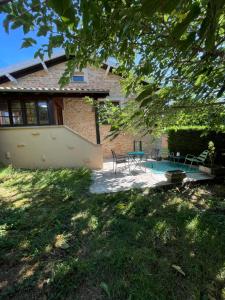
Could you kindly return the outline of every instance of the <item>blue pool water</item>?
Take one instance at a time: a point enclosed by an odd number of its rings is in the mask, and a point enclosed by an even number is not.
[[[161,174],[166,172],[167,171],[178,170],[178,169],[186,172],[187,173],[199,173],[199,172],[198,168],[194,167],[190,167],[189,165],[185,165],[181,163],[177,163],[169,161],[153,161],[151,162],[146,162],[146,167],[151,169],[153,173],[156,173]]]

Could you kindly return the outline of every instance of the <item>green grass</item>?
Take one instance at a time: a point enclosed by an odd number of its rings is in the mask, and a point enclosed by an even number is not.
[[[225,188],[220,186],[196,187],[192,189],[152,190],[147,193],[139,190],[103,195],[91,195],[88,190],[91,180],[89,171],[85,169],[73,170],[25,171],[8,168],[0,170],[0,299],[77,299],[81,300],[108,299],[124,300],[149,299],[210,299],[225,299]]]

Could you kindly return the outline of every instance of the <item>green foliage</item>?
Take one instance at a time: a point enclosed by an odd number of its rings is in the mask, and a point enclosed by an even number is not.
[[[32,38],[24,38],[23,40],[23,44],[22,42],[21,48],[27,48],[35,44],[36,44],[36,40],[35,40]]]
[[[35,27],[38,31],[38,36],[47,36],[50,41],[35,53],[43,59],[44,54],[51,55],[55,47],[63,47],[69,60],[64,75],[60,80],[61,85],[67,84],[75,68],[81,69],[90,63],[98,66],[111,56],[117,59],[120,65],[117,71],[125,78],[125,88],[127,93],[136,94],[140,92],[134,119],[139,123],[145,124],[146,130],[151,131],[157,127],[158,132],[171,126],[202,125],[218,131],[225,130],[225,116],[224,99],[225,83],[224,78],[225,56],[225,0],[195,0],[191,1],[139,0],[110,1],[100,0],[69,0],[63,1],[53,0],[49,1],[33,0],[29,1],[15,0],[6,5],[1,5],[0,8],[6,15],[4,26],[6,30],[22,27],[26,34]],[[35,41],[26,41],[25,46],[31,46]],[[133,122],[134,118],[132,114],[129,119]]]
[[[48,5],[59,15],[64,23],[69,24],[73,24],[77,22],[76,15],[76,11],[74,6],[72,0],[66,0],[62,1],[54,0],[50,0],[49,2],[48,0]]]
[[[216,153],[215,151],[216,149],[214,145],[213,141],[209,141],[208,145],[209,157],[210,161],[210,165],[213,166],[215,158]]]
[[[0,255],[2,280],[1,299],[113,299],[117,300],[132,299],[217,299],[224,299],[224,261],[225,233],[224,204],[225,190],[223,185],[196,187],[191,189],[151,190],[149,194],[137,190],[112,194],[95,195],[88,192],[91,179],[90,172],[85,169],[72,169],[36,171],[8,169],[0,169]],[[66,189],[71,196],[66,198]]]
[[[225,160],[223,155],[225,142],[225,133],[217,133],[212,131],[208,131],[206,135],[205,129],[200,128],[196,128],[191,130],[190,128],[184,129],[182,130],[170,130],[168,133],[168,145],[170,152],[175,152],[173,153],[180,152],[182,156],[188,154],[199,155],[203,151],[208,149],[209,143],[210,141],[210,147],[211,145],[214,152],[213,157],[216,163],[225,165]],[[215,148],[216,150],[216,156],[215,153]]]
[[[179,39],[179,42],[181,37],[186,31],[191,22],[192,22],[198,17],[201,12],[201,10],[198,2],[194,3],[190,6],[190,9],[186,14],[185,13],[183,18],[181,18],[181,21],[177,23],[174,27],[172,31],[172,37],[176,38],[174,39]]]
[[[99,119],[99,123],[102,124],[110,124],[112,125],[115,121],[113,120],[117,119],[118,121],[121,116],[122,110],[120,106],[118,105],[114,105],[112,101],[106,100],[106,101],[99,104],[98,105]]]
[[[110,300],[110,294],[108,286],[106,283],[102,282],[100,285],[100,287],[104,290]]]
[[[119,106],[115,106],[111,100],[107,100],[103,103],[98,104],[97,106],[99,113],[99,124],[106,124],[111,126],[111,129],[109,133],[109,137],[113,139],[122,131],[125,130],[132,134],[141,133],[139,134],[147,133],[146,127],[136,120],[136,116],[135,114],[139,115],[138,109],[138,105],[136,101],[131,99],[126,103],[124,103]]]

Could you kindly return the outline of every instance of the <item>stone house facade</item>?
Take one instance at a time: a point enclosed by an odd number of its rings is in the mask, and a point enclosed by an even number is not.
[[[68,85],[62,89],[58,82],[64,71],[66,60],[65,56],[59,56],[45,62],[40,62],[7,71],[0,76],[0,128],[8,129],[12,127],[19,129],[24,126],[29,127],[36,126],[64,126],[70,129],[81,137],[93,144],[100,144],[103,158],[107,158],[111,157],[111,149],[120,154],[124,154],[133,149],[134,140],[138,140],[142,139],[144,150],[148,150],[155,146],[150,136],[142,138],[124,132],[111,141],[107,136],[110,129],[110,125],[99,125],[97,121],[97,115],[96,108],[89,104],[84,100],[85,96],[89,96],[93,98],[97,101],[103,101],[106,97],[120,106],[126,100],[122,92],[121,85],[121,77],[112,73],[112,66],[106,64],[99,68],[90,66],[83,70],[74,73],[74,77]],[[41,100],[46,101],[48,108],[48,119],[45,124],[42,119],[44,112],[45,103]],[[158,140],[158,148],[163,141]],[[8,114],[4,107],[8,105]],[[19,104],[14,102],[19,99]]]

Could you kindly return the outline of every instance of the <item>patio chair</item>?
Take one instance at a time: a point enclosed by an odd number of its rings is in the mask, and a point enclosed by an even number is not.
[[[199,156],[195,156],[190,154],[187,154],[185,158],[184,164],[186,164],[186,160],[187,161],[191,162],[191,167],[193,163],[202,164],[204,164],[207,158],[208,154],[208,150],[204,150]]]
[[[116,154],[114,150],[111,150],[113,158],[113,170],[116,175],[117,167],[117,165],[120,164],[125,164],[125,167],[126,165],[129,169],[129,159],[127,155],[120,155]]]

